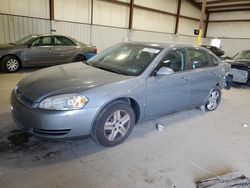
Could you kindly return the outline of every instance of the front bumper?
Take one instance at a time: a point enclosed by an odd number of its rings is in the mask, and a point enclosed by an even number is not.
[[[12,92],[11,101],[11,109],[12,117],[17,126],[32,135],[45,138],[54,139],[59,139],[80,137],[85,136],[91,134],[91,130],[93,121],[99,109],[100,108],[83,109],[79,110],[65,111],[59,111],[45,110],[37,108],[28,107],[17,100],[14,92]]]

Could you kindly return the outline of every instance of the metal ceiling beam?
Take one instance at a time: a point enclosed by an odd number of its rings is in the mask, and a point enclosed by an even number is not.
[[[243,7],[250,6],[250,3],[245,3],[243,4],[234,4],[222,5],[212,6],[206,7],[209,9],[224,8],[232,8]]]
[[[241,8],[231,9],[227,9],[213,10],[208,9],[208,12],[211,13],[227,12],[244,11],[250,11],[250,7],[246,8]]]
[[[204,38],[208,37],[207,36],[207,32],[209,21],[210,13],[207,13],[207,15],[205,25],[204,34]]]
[[[202,2],[202,6],[200,19],[199,28],[199,35],[197,36],[197,40],[196,44],[199,45],[201,44],[201,38],[203,33],[204,19],[205,14],[206,10],[206,1],[208,0],[203,0]]]
[[[50,16],[50,20],[54,20],[54,0],[49,0],[49,6]]]
[[[133,20],[134,6],[134,0],[130,0],[130,6],[129,19],[129,29],[132,29],[133,27]]]
[[[178,32],[179,22],[180,16],[181,4],[182,0],[178,0],[177,13],[176,17],[175,30],[175,34],[179,33]]]
[[[240,3],[249,2],[249,0],[222,0],[218,1],[215,1],[207,2],[207,6],[212,5],[216,5],[225,3],[229,4],[227,3]],[[197,3],[200,4],[201,4],[201,2]]]

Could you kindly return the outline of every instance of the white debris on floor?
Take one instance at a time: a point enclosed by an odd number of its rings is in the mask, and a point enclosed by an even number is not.
[[[231,172],[233,173],[229,173],[222,176],[219,176],[215,178],[206,179],[201,181],[197,183],[197,187],[200,188],[249,188],[250,186],[250,179],[246,177],[245,176],[243,173],[239,172]]]

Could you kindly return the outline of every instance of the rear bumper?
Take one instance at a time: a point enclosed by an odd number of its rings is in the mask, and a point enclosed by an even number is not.
[[[249,76],[249,72],[247,70],[243,70],[232,68],[231,67],[229,74],[230,75],[234,76],[233,77],[233,82],[243,83],[247,83],[248,80],[250,75]]]
[[[56,111],[44,110],[36,108],[30,108],[19,102],[16,98],[14,92],[12,92],[11,101],[11,111],[12,117],[17,126],[32,135],[45,138],[54,139],[59,139],[80,137],[88,135],[91,133],[92,124],[95,117],[99,109],[100,108],[83,109],[79,110],[67,111]]]

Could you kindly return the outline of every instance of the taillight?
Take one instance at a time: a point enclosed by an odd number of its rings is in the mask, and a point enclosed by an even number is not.
[[[92,50],[92,52],[97,54],[97,48],[95,46]]]

